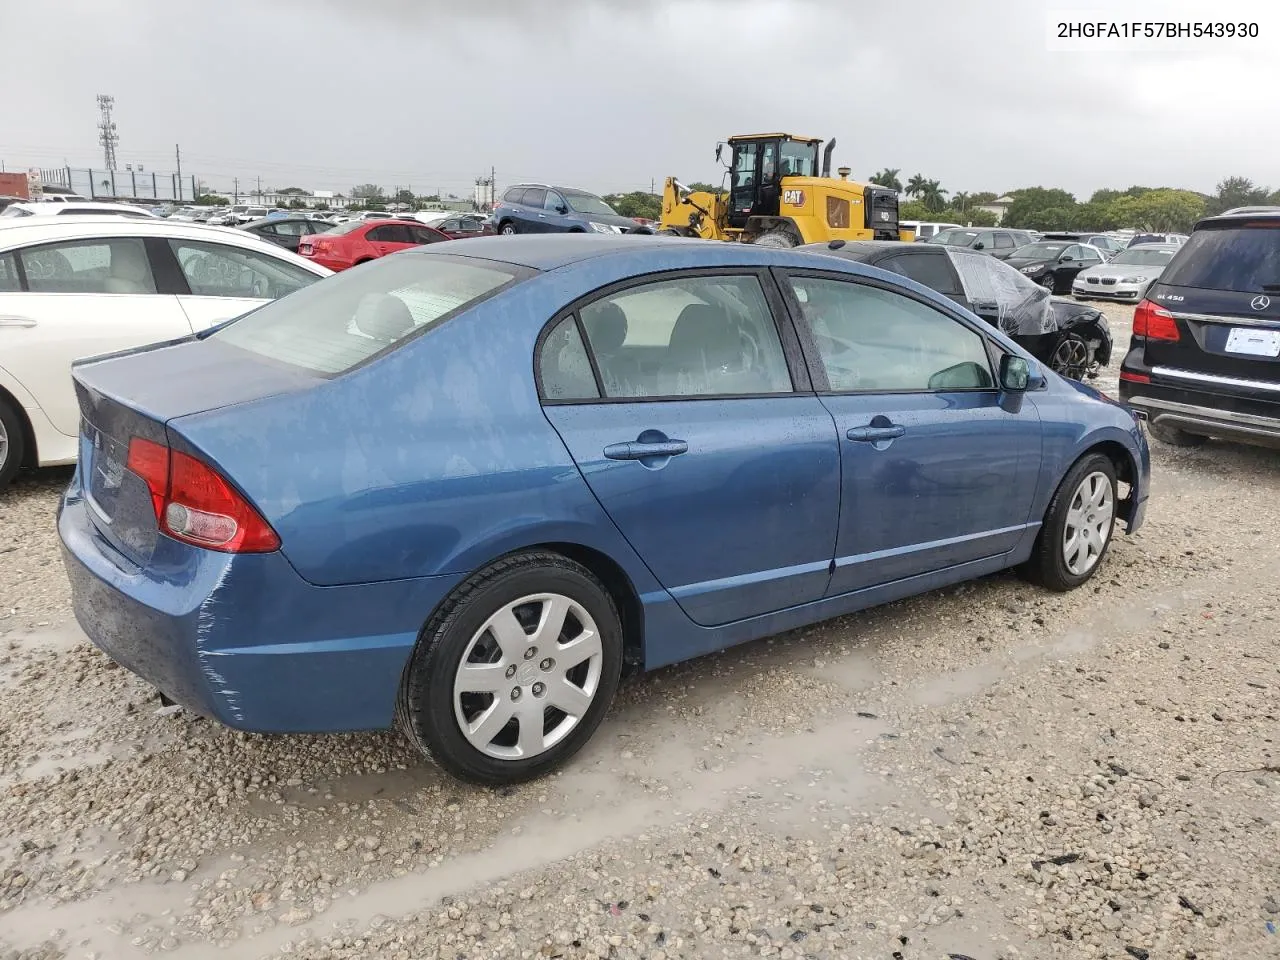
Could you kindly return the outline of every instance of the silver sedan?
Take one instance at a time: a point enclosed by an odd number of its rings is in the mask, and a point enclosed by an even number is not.
[[[1141,245],[1123,250],[1107,263],[1081,271],[1073,280],[1072,293],[1076,299],[1103,299],[1136,303],[1144,297],[1147,289],[1161,274],[1179,248],[1178,244],[1165,243]]]

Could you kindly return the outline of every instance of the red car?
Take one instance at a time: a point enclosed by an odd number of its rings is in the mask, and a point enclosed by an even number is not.
[[[434,228],[444,233],[452,239],[461,239],[479,236],[495,235],[497,231],[484,215],[462,214],[436,222]]]
[[[323,232],[302,238],[297,253],[334,271],[339,271],[364,262],[417,245],[447,241],[452,238],[440,231],[411,220],[354,220],[339,224]]]

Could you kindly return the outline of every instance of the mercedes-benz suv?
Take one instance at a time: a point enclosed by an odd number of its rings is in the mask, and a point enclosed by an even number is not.
[[[1202,220],[1135,309],[1132,340],[1118,379],[1121,399],[1146,416],[1157,439],[1181,446],[1199,445],[1208,437],[1243,440],[1280,446],[1280,211],[1231,213]]]

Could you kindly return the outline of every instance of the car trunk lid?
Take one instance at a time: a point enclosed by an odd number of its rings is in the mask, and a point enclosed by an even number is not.
[[[140,566],[150,561],[159,533],[151,492],[145,480],[129,467],[130,442],[136,437],[169,447],[175,440],[165,425],[175,418],[302,388],[315,383],[316,378],[214,340],[192,339],[76,363],[71,369],[81,413],[78,472],[93,523],[105,539],[128,560]]]

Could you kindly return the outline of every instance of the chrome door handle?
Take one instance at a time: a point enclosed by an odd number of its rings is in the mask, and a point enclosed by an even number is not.
[[[861,442],[876,442],[900,438],[905,434],[906,428],[901,425],[890,425],[888,426],[870,426],[848,429],[846,436],[850,441]]]
[[[687,453],[688,443],[682,440],[666,440],[655,442],[646,442],[634,441],[610,444],[604,448],[604,456],[609,459],[620,460],[636,460],[660,457],[669,457]]]
[[[11,327],[24,327],[28,328],[37,326],[37,321],[28,317],[13,315],[0,315],[0,326]]]

